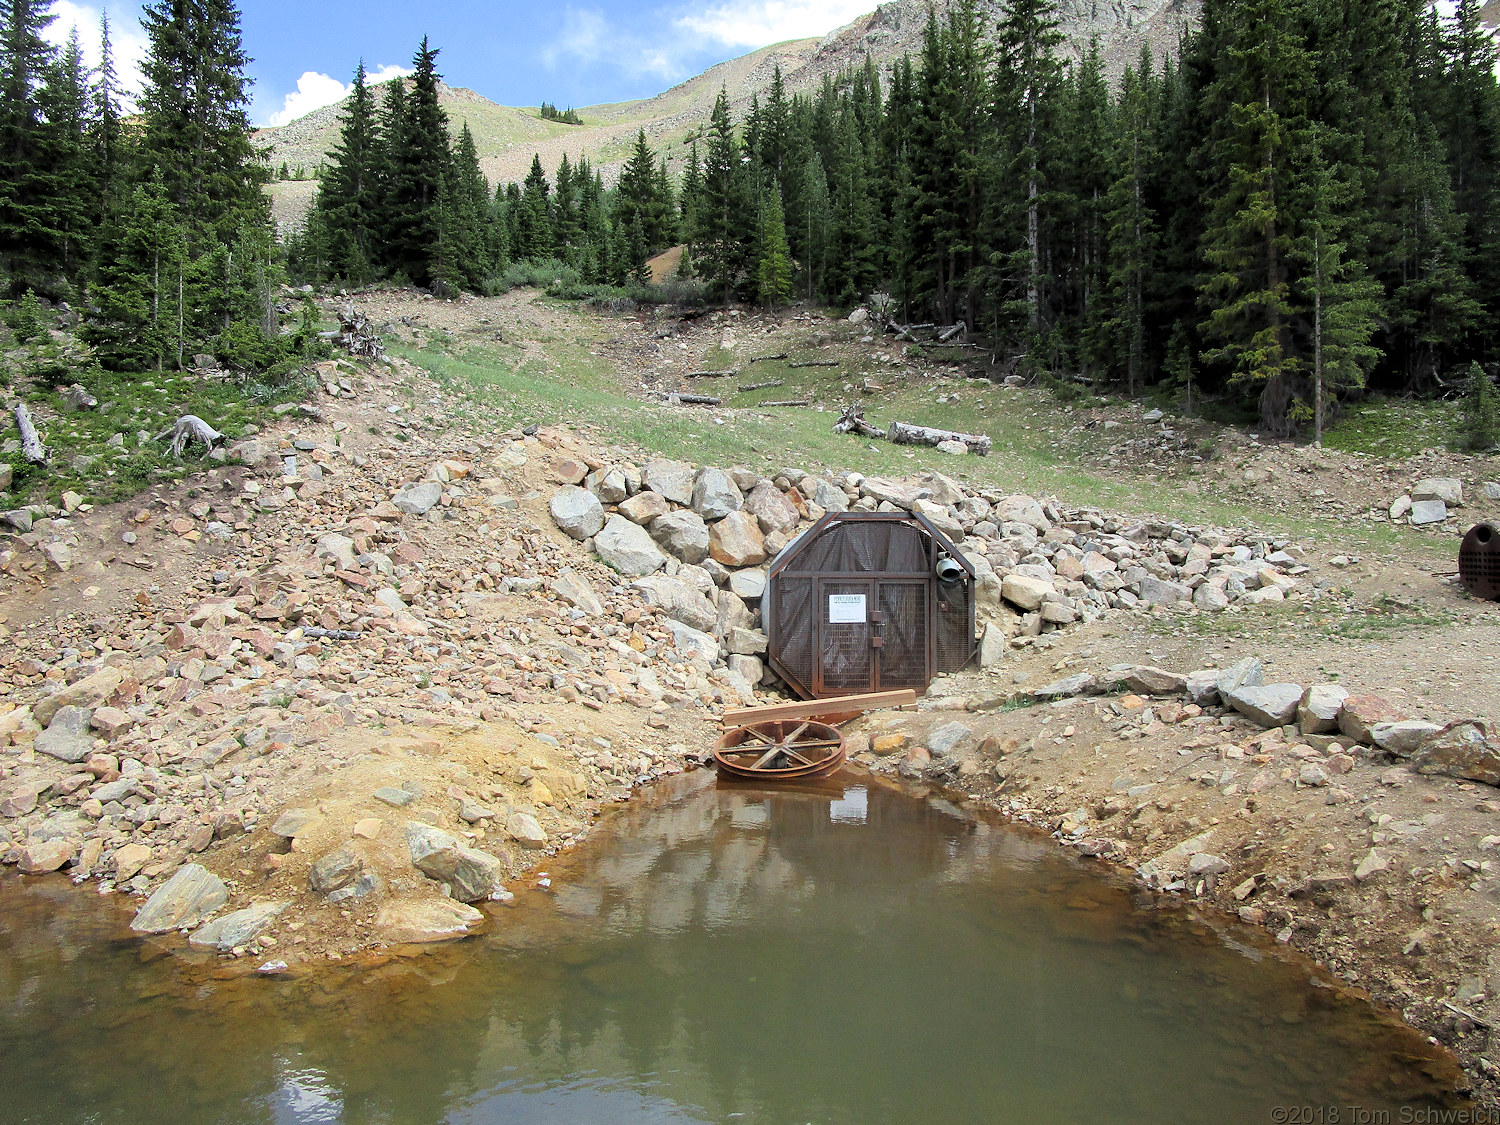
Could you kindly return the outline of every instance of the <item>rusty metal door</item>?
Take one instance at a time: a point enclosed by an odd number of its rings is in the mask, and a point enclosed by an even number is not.
[[[883,581],[878,583],[878,608],[874,616],[878,679],[873,690],[882,691],[910,688],[923,692],[931,679],[928,620],[929,612],[928,597],[930,583],[925,580]]]
[[[817,637],[816,650],[819,656],[815,666],[813,690],[818,695],[862,694],[875,690],[876,665],[872,643],[876,639],[872,618],[875,584],[872,580],[840,578],[817,580]]]

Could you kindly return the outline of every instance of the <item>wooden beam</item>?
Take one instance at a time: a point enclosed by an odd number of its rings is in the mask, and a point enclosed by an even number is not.
[[[825,715],[848,715],[870,710],[916,705],[916,691],[909,689],[894,691],[828,698],[805,702],[726,710],[721,721],[725,728],[745,726],[758,722],[785,719],[816,719]]]

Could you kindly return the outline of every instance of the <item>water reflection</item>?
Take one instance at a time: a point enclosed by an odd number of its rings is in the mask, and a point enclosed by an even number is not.
[[[376,966],[279,982],[228,977],[211,958],[186,962],[124,937],[121,924],[64,882],[0,882],[0,1050],[8,1065],[0,1120],[280,1122],[877,1121],[1263,1121],[1276,1104],[1388,1106],[1441,1099],[1457,1074],[1415,1034],[1390,1024],[1236,929],[1222,931],[1189,914],[1136,910],[1128,890],[1103,883],[1041,841],[966,816],[941,800],[916,801],[867,778],[777,793],[723,786],[698,773],[618,810],[587,847],[552,866],[552,891],[524,893],[484,939]]]

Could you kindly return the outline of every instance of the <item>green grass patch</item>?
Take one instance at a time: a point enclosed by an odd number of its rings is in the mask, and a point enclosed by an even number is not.
[[[1346,452],[1366,454],[1394,460],[1409,458],[1429,448],[1446,448],[1457,438],[1459,425],[1458,407],[1454,403],[1408,399],[1389,399],[1377,396],[1367,401],[1347,407],[1333,427],[1325,431],[1324,446]]]
[[[181,461],[172,460],[167,442],[154,440],[186,413],[200,416],[233,441],[244,435],[247,424],[264,424],[277,403],[300,400],[306,390],[301,384],[276,386],[205,381],[190,373],[98,373],[85,383],[100,403],[97,409],[66,414],[56,392],[28,394],[34,417],[45,408],[56,417],[36,419],[51,458],[45,467],[29,466],[18,453],[6,455],[14,470],[14,503],[59,502],[64,491],[76,491],[91,503],[109,503],[129,498],[151,485],[179,478],[204,467],[206,451],[198,444],[188,448]],[[13,418],[6,437],[15,437]]]

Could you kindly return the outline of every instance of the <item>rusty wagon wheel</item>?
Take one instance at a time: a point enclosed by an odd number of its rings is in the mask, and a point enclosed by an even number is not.
[[[714,751],[714,758],[723,771],[734,776],[761,780],[821,777],[836,770],[844,761],[846,752],[843,734],[836,728],[816,720],[767,720],[730,730],[719,739]]]

